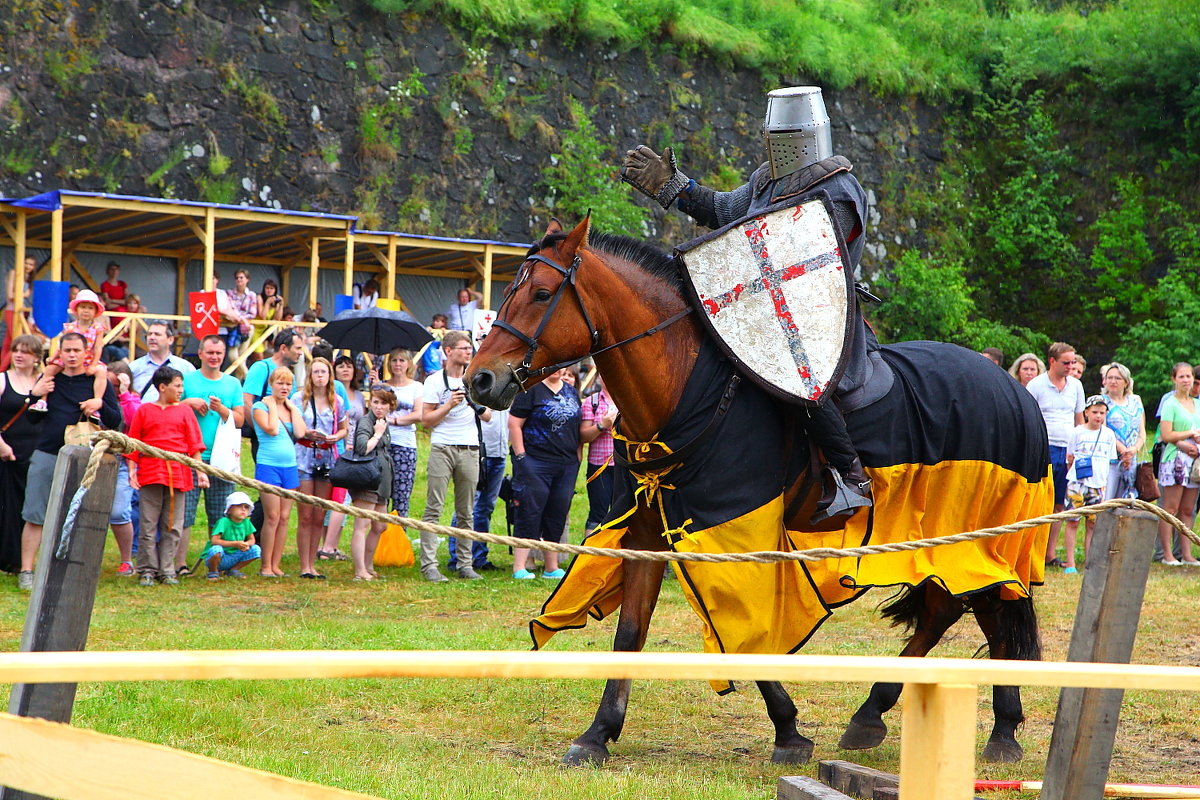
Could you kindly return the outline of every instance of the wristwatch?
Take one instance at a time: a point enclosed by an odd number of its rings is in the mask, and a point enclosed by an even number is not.
[[[527,454],[524,452],[520,453],[513,453],[513,460],[518,462],[525,459]]]

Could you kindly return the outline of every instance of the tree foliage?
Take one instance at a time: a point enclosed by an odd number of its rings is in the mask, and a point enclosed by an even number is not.
[[[618,163],[614,144],[603,141],[586,108],[572,97],[568,103],[574,127],[561,133],[561,151],[554,154],[542,172],[543,181],[549,190],[556,212],[569,218],[569,227],[591,212],[594,223],[599,230],[641,237],[645,235],[644,224],[649,217],[648,209],[631,201],[631,191],[614,175],[611,164]]]
[[[875,309],[865,308],[881,338],[886,341],[925,339],[951,342],[976,350],[996,346],[1006,353],[1042,352],[1050,342],[1049,337],[1019,326],[1010,326],[981,316],[977,308],[972,287],[967,282],[966,271],[961,261],[924,259],[917,250],[907,250],[893,266],[893,280],[882,305]]]

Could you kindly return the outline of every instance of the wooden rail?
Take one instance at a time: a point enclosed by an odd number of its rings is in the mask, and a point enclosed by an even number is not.
[[[1200,691],[1200,667],[1033,661],[805,655],[517,651],[218,651],[35,652],[0,653],[0,682],[56,683],[61,682],[172,680],[426,677],[462,678],[601,679],[607,678],[703,680],[722,678],[732,680],[775,680],[800,683],[829,682],[872,682],[883,679],[909,684],[953,684],[1145,689]]]
[[[973,794],[977,686],[991,684],[1038,686],[1200,691],[1200,668],[1192,667],[1063,662],[981,661],[968,659],[831,656],[596,652],[460,651],[175,651],[171,652],[29,652],[0,654],[0,682],[44,683],[102,681],[414,677],[451,678],[601,679],[606,678],[704,680],[713,678],[799,682],[873,682],[883,677],[905,684],[901,750],[901,795],[939,800],[968,800]],[[206,796],[218,774],[224,785],[237,785],[260,797],[348,798],[354,795],[150,744],[119,739],[38,720],[0,715],[0,783],[71,800],[130,797],[128,785],[105,787],[103,773],[75,768],[96,753],[119,754],[119,762],[147,759],[170,775],[187,774],[196,780],[171,780],[157,786],[151,795],[189,798]],[[38,770],[29,769],[30,758],[38,760]]]

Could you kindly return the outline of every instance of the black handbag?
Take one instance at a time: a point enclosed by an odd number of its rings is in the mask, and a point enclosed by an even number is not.
[[[349,451],[339,457],[329,472],[328,480],[333,486],[353,491],[377,491],[382,475],[376,454],[359,455],[353,451]]]

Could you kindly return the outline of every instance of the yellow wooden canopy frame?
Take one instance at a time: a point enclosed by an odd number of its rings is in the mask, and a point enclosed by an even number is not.
[[[176,261],[176,315],[185,316],[185,279],[188,265],[195,260],[203,260],[203,289],[212,291],[216,261],[279,267],[285,297],[292,269],[306,267],[309,272],[309,307],[316,303],[318,269],[342,271],[344,293],[351,294],[354,271],[374,271],[380,280],[383,298],[396,299],[396,275],[457,278],[471,285],[482,280],[483,307],[488,308],[493,280],[498,276],[514,274],[526,254],[527,245],[485,240],[442,238],[387,231],[360,231],[354,227],[357,217],[60,190],[54,203],[26,204],[18,199],[0,203],[0,244],[15,248],[14,266],[19,270],[30,247],[50,251],[50,257],[37,276],[59,281],[74,271],[87,286],[97,292],[100,288],[79,262],[75,253],[148,256]],[[24,305],[23,292],[15,291],[14,319],[19,326]]]

